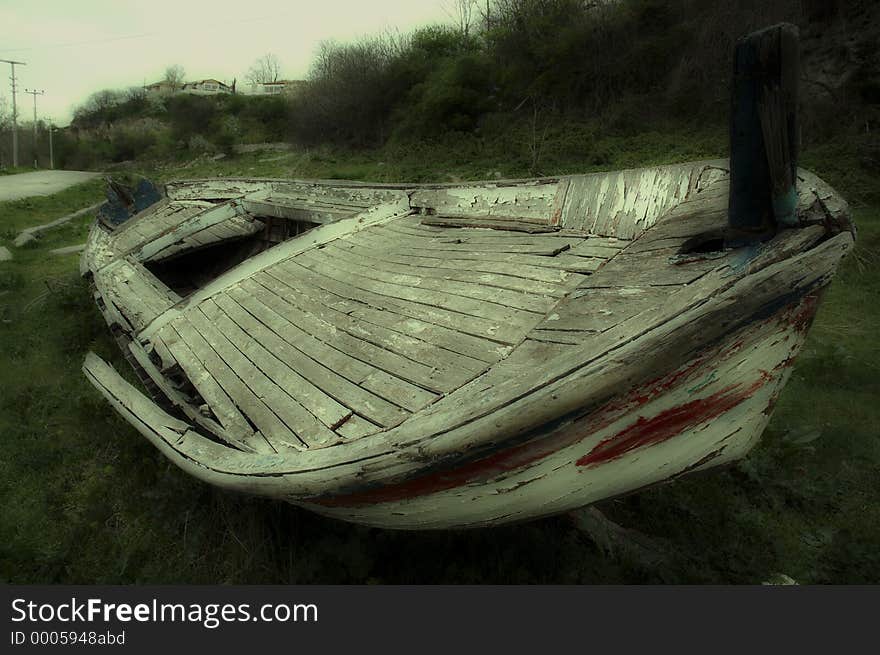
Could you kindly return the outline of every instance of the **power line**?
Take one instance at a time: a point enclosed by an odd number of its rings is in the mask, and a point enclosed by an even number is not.
[[[18,144],[17,121],[16,88],[15,65],[27,65],[23,62],[10,60],[0,59],[0,62],[11,64],[11,71],[12,105],[12,118],[13,122],[12,137],[13,161],[13,167],[18,167]]]

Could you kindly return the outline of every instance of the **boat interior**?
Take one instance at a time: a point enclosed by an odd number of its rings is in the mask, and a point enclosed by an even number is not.
[[[538,180],[426,186],[268,180],[202,180],[168,183],[163,199],[119,226],[95,225],[81,270],[91,278],[97,303],[130,362],[158,405],[186,416],[201,434],[240,451],[264,454],[327,448],[388,430],[457,391],[471,396],[499,380],[528,375],[539,361],[606,347],[610,329],[657,305],[723,264],[734,266],[744,248],[725,248],[729,174],[726,160]],[[800,178],[799,210],[807,218],[827,192],[805,171]]]

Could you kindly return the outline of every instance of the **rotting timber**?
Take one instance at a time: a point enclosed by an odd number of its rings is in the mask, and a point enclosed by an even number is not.
[[[557,513],[741,458],[756,444],[801,347],[825,286],[854,240],[846,203],[819,178],[793,166],[789,190],[774,182],[753,187],[764,212],[754,227],[727,219],[735,204],[728,159],[604,173],[518,181],[446,185],[385,185],[350,182],[235,179],[183,181],[166,185],[162,200],[138,209],[138,195],[116,190],[114,202],[128,208],[131,219],[96,221],[81,263],[102,313],[148,392],[139,391],[92,353],[83,365],[87,377],[123,417],[184,471],[217,486],[280,498],[324,514],[369,525],[420,529],[494,525]],[[767,151],[793,134],[774,120],[762,146],[770,168],[793,165],[788,150]],[[743,41],[743,48],[780,37],[766,31]],[[762,95],[781,103],[784,95],[761,87]],[[789,210],[786,222],[771,212]]]

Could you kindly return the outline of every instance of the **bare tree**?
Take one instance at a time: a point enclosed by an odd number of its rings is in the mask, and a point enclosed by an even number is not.
[[[185,71],[183,67],[179,65],[172,65],[167,67],[165,71],[164,81],[170,84],[173,90],[178,90],[183,86],[185,77]]]
[[[280,64],[277,57],[273,53],[269,53],[256,60],[256,61],[247,72],[245,77],[250,83],[255,85],[265,83],[278,81],[280,70]]]
[[[146,92],[143,86],[132,86],[124,91],[126,101],[136,101],[143,100],[146,96]]]
[[[478,12],[478,0],[447,0],[446,6],[443,10],[457,23],[457,27],[462,36],[468,38]]]

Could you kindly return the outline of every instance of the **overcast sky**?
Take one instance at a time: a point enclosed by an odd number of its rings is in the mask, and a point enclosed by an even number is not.
[[[178,64],[184,67],[187,79],[243,80],[246,71],[259,56],[274,52],[282,65],[282,78],[304,79],[319,41],[330,39],[344,42],[392,28],[405,32],[422,25],[449,21],[449,0],[241,0],[53,0],[0,0],[0,58],[27,62],[27,66],[17,66],[19,114],[28,121],[33,113],[32,96],[21,93],[26,89],[44,89],[46,94],[37,98],[38,115],[64,126],[70,119],[73,108],[94,92],[106,88],[125,88],[162,79],[166,66]],[[0,97],[10,107],[9,64],[0,64]]]

